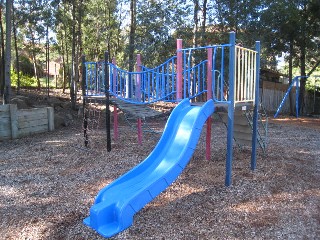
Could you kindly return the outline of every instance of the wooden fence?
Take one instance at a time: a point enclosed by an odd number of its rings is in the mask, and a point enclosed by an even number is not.
[[[27,136],[32,134],[45,132],[54,130],[54,112],[52,107],[37,108],[29,109],[24,109],[18,110],[16,104],[8,104],[4,105],[0,105],[0,140],[20,138],[20,137]]]

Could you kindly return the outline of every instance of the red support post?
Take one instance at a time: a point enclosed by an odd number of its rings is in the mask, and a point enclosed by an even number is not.
[[[141,101],[141,88],[140,90],[141,84],[141,75],[139,74],[137,74],[136,83],[136,97],[138,101]],[[141,146],[142,142],[142,123],[141,118],[138,118],[137,124],[138,132],[138,142]],[[141,56],[142,55],[138,54],[137,55],[136,72],[141,72]]]
[[[208,48],[207,51],[207,74],[207,100],[212,99],[213,94],[212,93],[212,52],[212,48]],[[211,130],[212,120],[211,116],[207,119],[206,126],[207,124],[206,139],[206,159],[209,160],[211,159]]]
[[[139,101],[141,101],[141,74],[137,74],[136,81],[136,99]],[[136,72],[141,72],[141,55],[139,54],[137,54]]]
[[[177,74],[176,91],[176,95],[177,101],[180,101],[182,98],[182,91],[183,73],[183,66],[182,68],[183,62],[182,47],[182,39],[177,39]]]

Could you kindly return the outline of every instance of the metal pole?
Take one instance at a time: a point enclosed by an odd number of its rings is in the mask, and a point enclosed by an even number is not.
[[[182,77],[183,79],[182,72],[182,61],[183,63],[182,54],[182,50],[181,52],[182,46],[182,39],[177,39],[177,75],[176,92],[176,100],[179,101],[182,99]]]
[[[233,136],[234,124],[233,126],[234,118],[234,95],[235,73],[235,56],[236,58],[235,51],[235,33],[231,31],[229,39],[230,46],[229,59],[229,96],[228,113],[227,134],[227,146],[226,167],[226,171],[225,184],[226,186],[230,186],[232,181],[232,169],[233,147]]]
[[[107,142],[107,151],[110,152],[111,150],[111,135],[110,116],[110,111],[109,106],[110,108],[109,89],[109,67],[108,62],[109,64],[108,58],[109,60],[109,55],[107,51],[105,53],[105,60],[104,64],[105,70],[105,79],[104,77],[105,84],[105,88],[106,106],[106,124]]]
[[[113,106],[114,111],[113,112],[113,117],[114,123],[113,121],[114,127],[114,140],[117,141],[119,136],[118,127],[118,116],[117,107],[115,103]],[[112,80],[112,84],[113,94],[116,94],[116,73],[117,73],[115,68],[113,68]],[[114,57],[112,60],[113,65],[116,65],[116,60]]]
[[[137,75],[136,92],[136,97],[138,101],[141,101],[141,75],[139,74]],[[138,133],[138,144],[141,145],[142,143],[142,123],[141,118],[138,118],[137,123]],[[137,67],[136,65],[137,72],[141,72],[141,55],[139,54],[137,54]]]
[[[212,91],[212,48],[208,48],[207,51],[207,93],[207,101],[211,99],[212,99]],[[211,127],[212,119],[210,115],[206,123],[207,127],[206,136],[206,159],[209,160],[210,160],[211,156]]]
[[[259,97],[259,91],[260,71],[260,43],[258,40],[255,45],[256,55],[256,76],[255,81],[256,79],[255,86],[254,106],[253,118],[252,143],[251,163],[251,170],[255,170],[256,166],[256,157],[257,145],[257,141],[258,133],[257,135],[258,123],[258,111],[260,98]]]
[[[299,101],[300,87],[300,83],[299,78],[296,78],[296,118],[300,117],[299,116]]]

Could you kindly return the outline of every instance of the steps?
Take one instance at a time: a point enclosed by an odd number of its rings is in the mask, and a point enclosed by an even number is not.
[[[239,108],[235,108],[234,115],[234,131],[233,133],[234,139],[239,146],[247,146],[251,147],[252,145],[252,128],[253,116],[252,109],[247,110],[243,110]],[[262,150],[265,152],[266,148],[267,136],[267,127],[266,125],[267,121],[263,122],[262,119],[262,115],[259,111],[259,114],[257,136],[258,143]],[[218,112],[218,113],[221,119],[226,126],[227,126],[228,120],[228,116],[227,112],[222,111]]]

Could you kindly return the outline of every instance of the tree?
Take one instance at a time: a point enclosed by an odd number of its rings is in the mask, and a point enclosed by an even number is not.
[[[3,0],[1,0],[0,9],[0,28],[1,34],[0,32],[1,45],[1,49],[0,68],[0,93],[2,97],[4,94],[5,79],[4,76],[5,68],[4,70],[5,62],[5,49],[4,32],[2,19],[3,13]]]
[[[15,9],[13,4],[12,9],[12,13],[13,27],[14,41],[14,45],[16,56],[16,60],[17,78],[17,94],[19,94],[20,90],[20,84],[21,86],[20,77],[20,70],[19,55],[17,35],[17,24],[15,16]]]
[[[11,41],[12,23],[11,19],[12,7],[12,0],[7,0],[6,3],[6,39],[5,58],[5,65],[4,69],[5,75],[5,80],[4,99],[4,103],[6,104],[10,103],[11,91],[11,79],[10,75],[11,69]]]
[[[143,64],[149,66],[156,66],[175,54],[176,46],[175,38],[180,38],[185,36],[184,31],[190,27],[187,21],[184,21],[184,17],[186,17],[191,10],[190,5],[186,4],[181,1],[166,0],[164,1],[147,1],[149,2],[142,1],[138,2],[137,13],[136,45],[136,49],[144,58]]]

